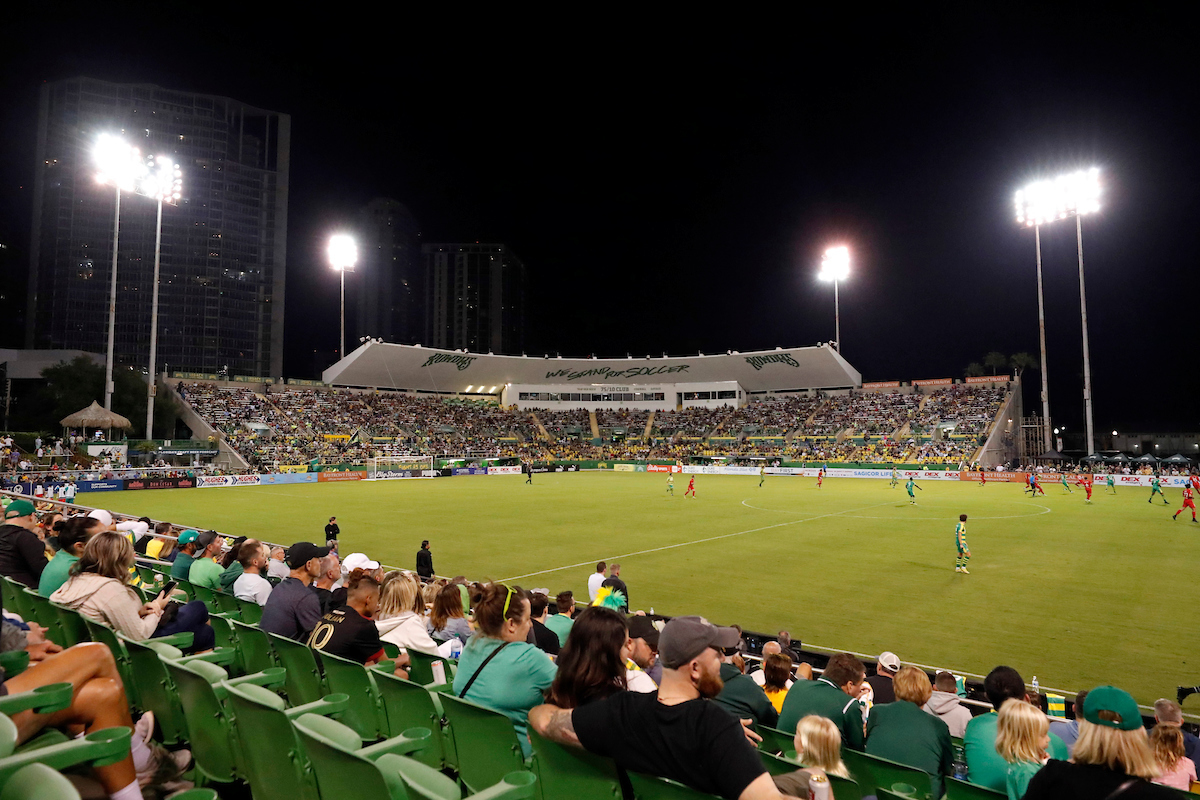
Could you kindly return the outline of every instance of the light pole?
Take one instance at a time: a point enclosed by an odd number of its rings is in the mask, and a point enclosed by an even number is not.
[[[330,238],[327,250],[330,267],[341,272],[341,325],[339,358],[344,358],[345,354],[345,274],[347,270],[353,270],[357,260],[357,246],[353,237],[347,234],[335,234]]]
[[[821,265],[821,272],[817,275],[820,280],[833,282],[835,291],[835,348],[840,354],[840,312],[838,290],[838,283],[848,277],[850,260],[848,248],[844,246],[835,246],[826,249]]]
[[[1090,359],[1082,246],[1081,217],[1098,211],[1100,194],[1099,169],[1094,167],[1031,184],[1015,194],[1017,223],[1035,228],[1035,241],[1037,248],[1039,295],[1039,324],[1041,329],[1043,405],[1047,428],[1049,428],[1049,414],[1045,354],[1044,314],[1042,304],[1040,238],[1040,225],[1073,216],[1076,220],[1083,349],[1086,455],[1095,453],[1090,372]]]
[[[114,388],[113,375],[115,332],[115,308],[116,300],[120,201],[121,191],[133,191],[137,179],[144,169],[138,150],[119,137],[108,134],[100,134],[92,151],[97,170],[96,178],[99,183],[113,185],[115,192],[114,228],[109,307],[109,318],[104,395],[104,408],[111,411],[112,397]]]
[[[156,355],[162,216],[164,202],[175,205],[181,197],[182,180],[179,165],[168,156],[160,155],[148,159],[146,172],[136,188],[136,192],[157,200],[157,211],[152,299],[146,427],[146,440],[153,439],[154,404],[156,395]]]

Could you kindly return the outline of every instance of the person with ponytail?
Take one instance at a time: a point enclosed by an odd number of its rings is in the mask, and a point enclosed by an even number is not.
[[[60,519],[54,523],[54,530],[59,549],[39,578],[38,593],[47,598],[66,582],[70,574],[71,567],[80,560],[89,539],[104,528],[101,521],[90,517],[75,517],[69,520]]]

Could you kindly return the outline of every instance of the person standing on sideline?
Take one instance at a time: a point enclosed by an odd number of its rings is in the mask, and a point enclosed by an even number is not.
[[[589,578],[587,583],[589,595],[589,604],[594,602],[605,579],[604,573],[607,566],[605,562],[597,562],[595,572]]]
[[[423,540],[420,548],[416,556],[416,572],[422,579],[431,579],[435,576],[432,558],[432,554],[429,548],[429,540]]]
[[[532,475],[533,473],[532,464],[527,462],[528,463],[523,464],[523,470],[526,474],[526,479],[525,483],[531,485],[532,483]]]
[[[609,577],[601,582],[601,587],[608,587],[612,588],[614,592],[620,592],[624,598],[624,606],[622,611],[628,612],[629,606],[627,585],[620,577],[620,570],[621,568],[619,563],[613,563],[609,568]]]
[[[674,483],[673,474],[669,473],[667,480],[667,494],[673,497],[673,485]]]
[[[336,551],[338,546],[338,537],[340,533],[340,529],[336,521],[336,516],[331,516],[329,522],[325,527],[325,535],[327,546],[332,550]]]
[[[971,556],[970,550],[966,540],[966,526],[967,514],[961,514],[956,529],[956,538],[957,554],[955,571],[968,575],[967,564]]]

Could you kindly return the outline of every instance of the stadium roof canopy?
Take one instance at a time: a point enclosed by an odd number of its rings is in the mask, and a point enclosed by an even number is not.
[[[681,357],[616,359],[548,358],[479,354],[369,341],[323,372],[323,382],[335,385],[449,392],[488,391],[509,384],[538,385],[649,384],[736,381],[747,391],[857,387],[861,385],[861,374],[828,345],[749,352]]]

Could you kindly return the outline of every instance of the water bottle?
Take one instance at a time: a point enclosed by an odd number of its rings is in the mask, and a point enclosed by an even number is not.
[[[952,770],[953,777],[959,780],[968,780],[969,773],[965,757],[965,751],[963,747],[957,745],[953,747],[954,752]]]
[[[462,649],[462,641],[456,637],[451,639],[450,648],[450,659],[457,659],[460,657]]]

